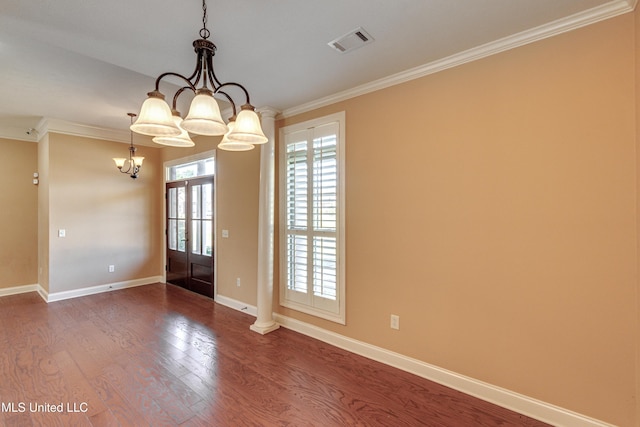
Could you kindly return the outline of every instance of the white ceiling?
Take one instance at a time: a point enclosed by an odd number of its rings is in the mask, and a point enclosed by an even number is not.
[[[223,81],[236,81],[247,88],[256,107],[268,106],[284,111],[417,67],[438,62],[453,55],[562,21],[564,30],[617,14],[636,6],[634,0],[235,0],[208,0],[208,26],[212,40],[218,48],[214,61],[217,77]],[[202,5],[200,0],[0,0],[0,136],[24,135],[43,118],[52,119],[108,129],[127,129],[129,122],[126,112],[137,112],[158,75],[167,71],[190,75],[195,65],[195,56],[191,44],[202,26]],[[340,54],[328,46],[329,42],[360,26],[374,38],[374,42],[346,54]],[[171,87],[160,86],[170,100],[173,94]]]

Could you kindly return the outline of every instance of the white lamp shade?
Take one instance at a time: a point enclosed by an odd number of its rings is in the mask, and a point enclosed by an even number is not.
[[[153,136],[180,135],[180,129],[174,124],[171,111],[168,104],[160,97],[150,95],[144,102],[137,120],[129,128],[136,133]]]
[[[182,121],[181,127],[188,132],[200,135],[218,136],[226,133],[228,129],[221,116],[220,110],[217,102],[210,91],[199,90],[191,103],[189,112],[186,118]]]
[[[153,138],[152,141],[158,144],[169,146],[180,147],[192,147],[196,145],[190,138],[188,133],[181,126],[183,119],[178,115],[174,115],[173,118],[175,124],[180,128],[181,132],[178,136],[158,136]]]
[[[136,166],[141,167],[143,163],[144,157],[138,156],[134,156],[133,158],[132,156],[132,160],[134,164],[134,166]]]
[[[125,162],[129,159],[124,158],[113,158],[114,161],[117,167],[121,169],[122,167],[123,169]]]
[[[236,142],[250,144],[264,144],[269,140],[264,134],[261,127],[260,120],[256,112],[250,109],[244,109],[240,111],[235,120],[235,124],[233,130],[228,135],[229,142]]]
[[[241,142],[234,142],[229,140],[228,136],[233,130],[235,126],[235,121],[231,120],[228,124],[229,131],[223,136],[222,141],[218,144],[218,148],[228,151],[248,151],[253,149],[254,145],[249,143]]]
[[[227,151],[249,151],[255,148],[253,144],[238,142],[226,141],[228,142],[221,142],[218,146],[218,148]]]

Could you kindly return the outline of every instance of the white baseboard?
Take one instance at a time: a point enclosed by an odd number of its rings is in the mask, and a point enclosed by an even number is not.
[[[90,295],[116,290],[140,286],[155,283],[162,282],[162,276],[154,276],[152,277],[144,278],[125,281],[106,284],[67,291],[48,293],[41,288],[38,291],[46,302],[53,302],[73,298]]]
[[[6,288],[0,288],[0,297],[19,294],[37,291],[40,286],[37,284],[33,284],[29,285],[25,285]]]
[[[252,315],[253,317],[257,317],[257,307],[249,305],[245,303],[225,296],[220,295],[216,295],[214,299],[216,303],[220,304],[245,313]]]
[[[280,314],[274,313],[274,317],[277,323],[284,327],[354,353],[416,375],[516,412],[558,427],[613,427],[612,425],[545,402],[462,375],[391,351],[356,340]]]

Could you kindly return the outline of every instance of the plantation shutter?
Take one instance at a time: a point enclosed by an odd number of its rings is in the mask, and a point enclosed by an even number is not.
[[[338,253],[339,190],[338,145],[339,125],[337,121],[319,126],[290,133],[285,136],[285,164],[286,176],[285,180],[286,266],[286,294],[287,299],[322,310],[337,313],[339,308],[339,266]]]

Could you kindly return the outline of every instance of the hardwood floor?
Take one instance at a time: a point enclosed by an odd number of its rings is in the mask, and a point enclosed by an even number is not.
[[[248,329],[254,317],[216,304],[211,300],[170,285],[156,284],[46,304],[36,293],[0,297],[0,426],[351,426],[540,426],[544,424],[413,375],[378,363],[282,328],[264,337]]]

